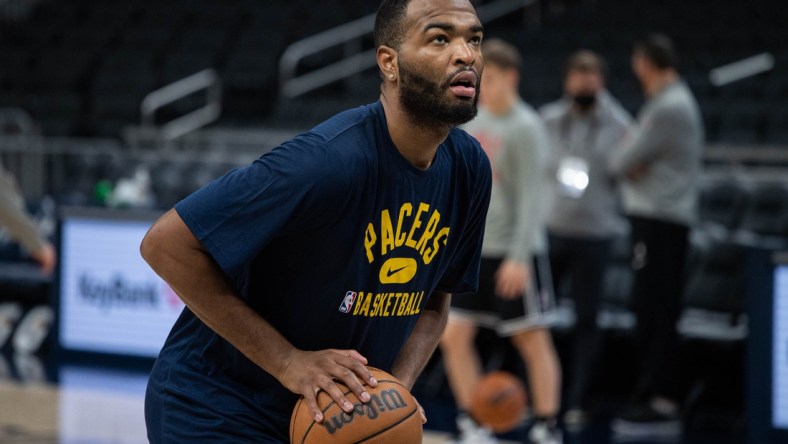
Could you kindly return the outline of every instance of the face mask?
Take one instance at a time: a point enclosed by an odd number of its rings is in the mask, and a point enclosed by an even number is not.
[[[580,93],[572,97],[573,101],[578,108],[583,111],[587,111],[595,105],[596,101],[596,95],[592,93]]]

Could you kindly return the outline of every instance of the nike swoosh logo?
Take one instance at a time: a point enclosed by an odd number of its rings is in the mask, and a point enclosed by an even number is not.
[[[407,266],[405,266],[395,269],[389,269],[386,274],[387,277],[390,277],[407,268]]]

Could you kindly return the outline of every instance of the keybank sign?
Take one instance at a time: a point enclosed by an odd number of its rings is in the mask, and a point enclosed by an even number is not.
[[[86,273],[79,278],[79,295],[87,304],[94,304],[103,310],[109,310],[114,307],[137,308],[147,308],[156,307],[160,302],[159,293],[154,283],[148,282],[131,282],[119,274],[108,280],[103,280]]]
[[[114,212],[111,217],[103,217],[99,214],[88,217],[82,216],[64,217],[61,226],[61,275],[59,292],[60,302],[60,343],[65,349],[135,356],[156,357],[175,321],[183,308],[183,304],[177,296],[150,268],[140,256],[139,245],[153,220],[125,220]]]

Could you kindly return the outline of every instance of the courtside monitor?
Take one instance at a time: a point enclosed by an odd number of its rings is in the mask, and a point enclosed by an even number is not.
[[[750,334],[748,342],[748,358],[747,415],[749,430],[749,443],[788,443],[788,253],[762,250],[751,250],[748,260],[748,292],[747,296],[750,324]]]
[[[72,208],[62,210],[60,227],[59,276],[57,288],[58,322],[58,341],[60,349],[66,352],[85,352],[136,358],[155,358],[184,305],[174,292],[153,272],[140,256],[139,247],[144,235],[160,213],[119,210]]]

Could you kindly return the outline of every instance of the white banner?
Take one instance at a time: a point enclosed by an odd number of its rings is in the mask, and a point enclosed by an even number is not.
[[[157,356],[172,326],[183,308],[183,304],[177,296],[149,267],[140,256],[139,245],[152,222],[97,218],[67,217],[62,221],[60,258],[61,262],[60,297],[60,342],[65,349],[147,357]]]
[[[774,295],[773,342],[773,352],[772,356],[773,370],[772,410],[773,428],[788,429],[788,265],[780,265],[775,268]]]

